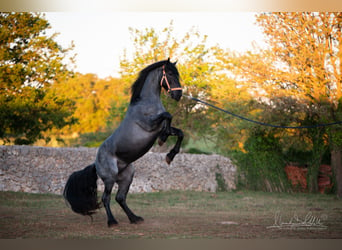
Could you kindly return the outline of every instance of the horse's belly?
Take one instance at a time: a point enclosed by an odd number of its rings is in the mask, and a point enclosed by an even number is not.
[[[155,133],[155,134],[147,136],[142,136],[142,135],[134,137],[133,134],[131,138],[127,138],[121,143],[119,143],[116,152],[116,154],[119,158],[127,163],[130,163],[136,160],[141,157],[150,150],[158,136],[158,133]]]

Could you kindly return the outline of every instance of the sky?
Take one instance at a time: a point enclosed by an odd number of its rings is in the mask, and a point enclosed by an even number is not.
[[[83,73],[93,73],[102,78],[111,76],[118,77],[120,57],[122,57],[125,49],[132,51],[132,42],[128,27],[139,29],[143,29],[152,27],[159,31],[168,26],[172,19],[175,33],[181,37],[194,26],[202,36],[207,35],[208,45],[218,45],[223,48],[228,48],[239,52],[243,52],[253,48],[253,43],[263,46],[263,35],[260,28],[255,23],[255,13],[251,12],[137,12],[46,12],[45,17],[51,25],[50,34],[58,31],[59,35],[54,39],[65,48],[73,42],[75,46],[73,51],[77,54],[76,59],[76,71]],[[171,58],[171,60],[177,60],[177,58]]]

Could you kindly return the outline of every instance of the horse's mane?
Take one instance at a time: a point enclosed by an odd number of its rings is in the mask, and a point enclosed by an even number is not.
[[[169,60],[166,60],[160,61],[150,65],[145,68],[140,72],[138,77],[131,87],[131,92],[132,94],[130,102],[131,104],[139,100],[140,94],[143,87],[146,79],[149,73],[153,70],[164,65],[166,65],[166,68],[170,68],[173,71],[177,72],[178,75],[178,73],[177,69],[174,67],[171,68],[167,66],[172,65],[173,65]]]

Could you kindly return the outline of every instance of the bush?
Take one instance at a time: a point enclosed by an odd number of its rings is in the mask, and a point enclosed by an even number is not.
[[[248,138],[244,145],[246,153],[240,152],[235,152],[233,155],[240,172],[240,176],[238,182],[238,187],[253,190],[259,190],[272,192],[277,191],[277,192],[290,191],[290,186],[284,168],[285,162],[280,145],[279,140],[272,135],[261,132],[257,132]]]

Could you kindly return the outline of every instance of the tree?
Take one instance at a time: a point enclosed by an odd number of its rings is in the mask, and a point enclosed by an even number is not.
[[[54,84],[52,88],[61,96],[66,98],[67,97],[75,103],[75,111],[73,117],[77,119],[78,123],[58,131],[53,132],[68,135],[75,133],[78,134],[101,132],[114,129],[122,119],[122,114],[117,112],[123,104],[127,103],[129,97],[125,92],[123,81],[119,79],[113,78],[100,79],[95,74],[83,74],[77,73],[73,78]]]
[[[264,119],[273,120],[289,125],[311,125],[342,121],[342,92],[342,65],[341,61],[342,55],[342,13],[267,13],[258,15],[257,22],[264,31],[269,46],[269,50],[264,51],[257,55],[251,55],[241,60],[240,74],[244,71],[244,77],[253,87],[260,102],[264,104],[265,111],[263,115]],[[312,155],[312,161],[309,165],[309,184],[311,191],[317,191],[317,185],[318,169],[324,152],[327,147],[331,150],[331,162],[335,170],[338,187],[338,195],[342,197],[342,169],[341,162],[342,142],[341,125],[332,127],[306,130],[298,132],[287,130],[288,135],[292,134],[294,139],[300,135],[300,140],[309,142]]]
[[[44,137],[43,132],[55,128],[60,128],[75,123],[75,119],[72,118],[74,103],[67,99],[59,97],[57,93],[51,90],[53,83],[63,80],[72,75],[72,71],[69,70],[65,60],[69,58],[72,64],[73,56],[68,56],[68,52],[73,48],[64,49],[54,41],[55,34],[47,38],[45,31],[50,27],[48,22],[40,14],[26,13],[0,13],[0,137],[5,142],[9,142],[14,139],[14,143],[19,144],[31,144],[35,141]]]
[[[159,32],[152,28],[147,28],[143,30],[130,29],[134,48],[132,57],[125,53],[120,63],[121,67],[121,76],[126,85],[127,93],[130,86],[134,81],[140,71],[149,64],[153,63],[160,60],[164,60],[170,57],[172,62],[178,60],[177,66],[180,73],[181,81],[183,88],[183,94],[205,99],[209,98],[209,90],[215,80],[215,61],[214,59],[217,48],[213,47],[209,48],[206,43],[206,36],[201,36],[196,30],[192,29],[180,38],[175,37],[173,30],[173,26],[171,21],[170,25]],[[205,106],[196,104],[195,102],[182,98],[181,102],[177,103],[166,100],[166,95],[162,95],[164,106],[173,116],[173,126],[182,128],[187,136],[185,138],[210,138],[211,125],[213,121],[210,117],[210,111]]]
[[[250,105],[246,105],[251,99],[248,89],[239,82],[232,74],[232,70],[236,65],[236,55],[231,51],[227,49],[222,49],[218,45],[209,47],[207,44],[207,37],[200,34],[194,29],[189,30],[187,33],[180,37],[176,37],[174,33],[172,21],[170,25],[159,32],[152,28],[141,30],[130,29],[134,48],[132,55],[128,55],[125,53],[121,62],[121,75],[128,89],[136,77],[138,72],[147,65],[156,61],[165,59],[170,57],[172,61],[178,60],[177,66],[180,73],[183,90],[183,94],[192,96],[218,105],[223,108],[227,108],[232,111],[242,114],[250,112]],[[239,148],[241,145],[241,138],[246,132],[241,130],[240,121],[223,114],[220,112],[183,97],[179,103],[171,102],[167,99],[166,95],[162,95],[164,105],[169,112],[173,115],[173,123],[177,127],[181,128],[185,133],[185,140],[189,139],[209,141],[217,145],[214,150],[221,153],[226,154],[231,148]]]

